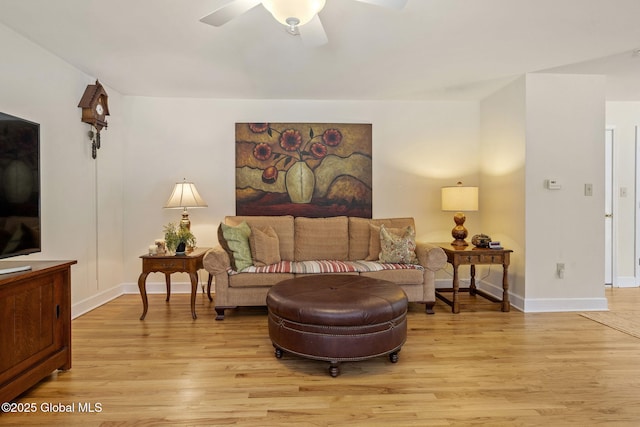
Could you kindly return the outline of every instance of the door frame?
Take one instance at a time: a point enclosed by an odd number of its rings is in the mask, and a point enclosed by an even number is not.
[[[611,209],[610,234],[609,239],[611,248],[607,247],[606,229],[607,225],[606,217],[604,222],[605,230],[605,270],[604,285],[617,286],[617,216],[618,210],[616,193],[615,189],[617,188],[615,145],[616,136],[615,127],[611,126],[607,126],[605,130],[605,175],[609,170],[609,177],[605,177],[604,188],[605,186],[605,204],[603,212],[606,215],[609,207]],[[611,283],[607,283],[608,280],[606,264],[608,260],[610,264]],[[607,206],[607,200],[610,200],[610,206]],[[638,270],[634,276],[638,276]],[[636,150],[636,157],[638,155]]]
[[[636,152],[634,170],[635,176],[634,207],[635,212],[634,219],[634,225],[635,244],[634,248],[635,280],[635,285],[640,286],[640,258],[637,257],[640,252],[640,237],[638,234],[638,225],[640,222],[640,206],[637,204],[640,196],[639,192],[640,178],[639,170],[638,170],[640,163],[640,125],[635,125],[635,134],[634,143]]]

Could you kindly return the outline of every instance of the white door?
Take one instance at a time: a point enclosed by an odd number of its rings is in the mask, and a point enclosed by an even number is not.
[[[614,282],[614,240],[613,217],[613,196],[614,192],[613,181],[613,174],[614,170],[613,165],[614,129],[607,129],[605,133],[605,210],[604,208],[605,216],[604,220],[605,232],[605,274],[604,281],[605,285],[613,286]]]

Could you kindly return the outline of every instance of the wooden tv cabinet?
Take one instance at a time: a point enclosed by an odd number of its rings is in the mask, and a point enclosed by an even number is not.
[[[77,261],[1,261],[0,269],[29,265],[32,270],[0,275],[0,402],[9,402],[24,392],[57,369],[67,370],[71,368],[71,312],[70,267]]]

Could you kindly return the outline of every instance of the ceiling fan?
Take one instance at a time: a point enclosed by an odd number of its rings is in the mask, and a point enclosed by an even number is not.
[[[319,46],[327,43],[328,39],[318,15],[325,5],[325,0],[230,0],[225,4],[199,20],[204,23],[215,26],[221,26],[238,16],[261,4],[271,13],[276,20],[286,26],[287,32],[293,35],[300,35],[304,44],[308,46]],[[408,0],[353,0],[361,2],[397,10],[403,9]]]

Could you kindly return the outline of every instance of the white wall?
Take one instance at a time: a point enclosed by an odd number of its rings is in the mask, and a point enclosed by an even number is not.
[[[614,281],[617,286],[637,286],[635,275],[636,263],[636,237],[637,233],[636,222],[635,194],[636,190],[636,126],[640,126],[640,102],[607,102],[606,107],[606,124],[614,129],[614,157],[615,181],[616,185],[613,196],[615,200],[616,210],[614,217],[614,225],[617,229],[617,245],[616,250],[617,260],[615,271],[616,277]],[[620,188],[626,188],[627,192],[626,198],[620,195]]]
[[[526,114],[526,79],[522,77],[481,102],[480,208],[482,223],[482,232],[513,251],[509,271],[509,281],[512,304],[520,309],[524,307],[525,289],[525,260],[526,256],[525,215],[526,198],[525,187]],[[486,281],[491,283],[493,289],[484,289],[501,298],[502,270],[493,268],[491,277]]]
[[[539,311],[607,308],[604,293],[604,231],[603,227],[604,179],[605,76],[536,74],[528,74],[526,78],[526,214],[526,311]],[[544,179],[557,179],[562,186],[562,190],[549,190],[544,187]],[[556,276],[556,263],[565,263],[564,279]],[[588,183],[593,184],[593,196],[584,196],[584,186]]]
[[[122,235],[121,231],[122,195],[122,115],[122,96],[107,87],[112,115],[109,119],[110,127],[103,134],[103,148],[100,152],[98,161],[92,160],[87,132],[90,127],[80,121],[81,111],[77,106],[87,84],[93,83],[96,79],[81,72],[0,24],[0,51],[3,55],[0,70],[0,111],[40,123],[42,243],[42,252],[17,258],[24,260],[52,259],[61,260],[77,260],[78,264],[72,267],[72,303],[77,304],[122,283]]]
[[[604,232],[603,228],[604,184],[604,119],[605,81],[604,76],[529,74],[507,86],[481,103],[481,118],[482,223],[490,235],[514,250],[510,277],[513,304],[527,312],[605,309],[604,286]],[[495,292],[500,284],[500,273],[494,271],[485,284]],[[562,186],[562,190],[547,190],[544,185],[545,179],[557,179]],[[565,264],[564,279],[556,276],[557,263]],[[584,187],[588,183],[593,184],[593,196],[585,196]]]
[[[235,122],[310,122],[373,123],[373,213],[374,217],[415,216],[418,238],[429,241],[448,240],[453,224],[450,213],[440,211],[440,187],[477,173],[478,105],[474,102],[384,102],[269,100],[222,100],[127,97],[125,112],[128,121],[125,158],[125,248],[124,252],[125,282],[134,284],[140,272],[140,257],[156,237],[161,239],[163,224],[180,219],[179,211],[162,209],[175,182],[185,178],[194,182],[209,208],[190,210],[193,231],[200,246],[217,245],[216,229],[224,215],[235,215]],[[162,275],[149,275],[148,283],[165,281]],[[178,277],[174,281],[187,281],[186,276]]]

